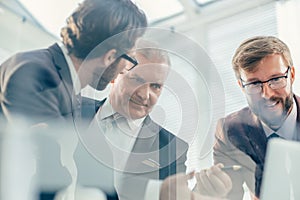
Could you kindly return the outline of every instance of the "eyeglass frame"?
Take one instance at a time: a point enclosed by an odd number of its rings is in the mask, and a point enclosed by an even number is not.
[[[283,78],[287,79],[289,76],[289,72],[291,68],[289,65],[285,73],[284,74],[284,75],[271,78],[265,81],[254,81],[249,83],[245,83],[247,82],[245,81],[240,77],[240,80],[243,88],[244,88],[249,85],[260,84],[259,87],[260,85],[260,91],[258,92],[252,93],[248,93],[247,91],[249,90],[245,89],[247,93],[248,94],[257,94],[261,92],[263,88],[263,84],[266,83],[268,83],[268,85],[271,89],[276,90],[286,87],[286,84],[283,86],[279,88],[275,89],[272,88],[270,83],[269,82],[276,79]],[[244,83],[246,84],[243,84]]]
[[[139,63],[138,62],[135,58],[133,58],[126,54],[123,54],[119,57],[122,58],[123,58],[128,61],[132,63],[134,65],[130,68],[126,70],[129,71],[136,67]]]

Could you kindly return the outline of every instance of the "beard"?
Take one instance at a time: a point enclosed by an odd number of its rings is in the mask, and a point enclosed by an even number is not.
[[[275,130],[279,129],[289,114],[292,106],[293,104],[293,94],[292,92],[285,98],[277,97],[273,97],[268,100],[264,99],[254,104],[258,104],[255,106],[250,106],[250,104],[249,103],[250,108],[255,115],[263,122],[269,127],[274,130]],[[275,112],[280,112],[280,110],[272,111],[269,110],[265,108],[266,103],[267,101],[276,102],[279,104],[283,105],[283,107],[280,114]]]
[[[99,91],[100,91],[104,90],[111,81],[116,78],[119,73],[123,68],[120,68],[119,63],[120,59],[117,59],[105,69],[101,75],[97,75],[100,73],[94,73],[93,81],[92,82],[90,85],[90,86]]]
[[[105,89],[106,89],[106,88],[110,81],[108,81],[104,79],[101,77],[97,84],[97,86],[95,88],[96,90],[101,91]]]

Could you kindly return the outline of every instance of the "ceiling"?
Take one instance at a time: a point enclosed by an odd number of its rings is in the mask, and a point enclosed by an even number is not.
[[[72,12],[82,0],[42,0],[15,0],[21,5],[35,18],[37,23],[46,29],[51,33],[59,37],[60,29],[65,24],[65,20]],[[145,12],[149,20],[150,24],[169,19],[176,16],[183,14],[185,10],[186,1],[188,0],[160,0],[158,4],[157,1],[149,0],[132,0]],[[200,6],[205,6],[213,2],[219,0],[190,0],[190,4],[195,7]],[[183,5],[182,1],[185,1]]]

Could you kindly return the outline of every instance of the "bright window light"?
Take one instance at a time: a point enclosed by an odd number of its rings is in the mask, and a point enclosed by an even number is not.
[[[193,0],[195,1],[197,5],[202,6],[204,6],[210,4],[214,2],[218,1],[220,0]]]
[[[169,17],[173,16],[182,12],[183,12],[184,9],[181,3],[177,0],[162,0],[158,1],[148,0],[133,0],[145,13],[150,23],[162,20]]]
[[[60,28],[64,26],[66,18],[68,17],[77,6],[77,4],[84,0],[42,0],[16,0],[24,5],[24,6],[37,20],[39,22],[50,32],[55,35],[59,38]],[[162,0],[158,1],[148,0],[131,0],[134,2],[144,11],[150,23],[158,21],[163,20],[176,15],[183,12],[184,9],[179,0]],[[52,14],[55,10],[55,15]]]

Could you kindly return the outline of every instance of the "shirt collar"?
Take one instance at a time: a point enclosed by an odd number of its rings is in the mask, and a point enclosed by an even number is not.
[[[282,125],[276,132],[279,136],[285,139],[292,140],[294,139],[296,129],[297,111],[296,104],[294,98],[293,100],[293,104],[292,109],[290,113]],[[270,128],[264,123],[262,123],[264,131],[267,137],[271,135],[275,131]]]
[[[69,68],[72,81],[75,95],[78,95],[80,93],[81,89],[81,84],[77,73],[74,65],[68,53],[68,49],[63,45],[65,44],[59,43],[59,45],[58,45],[61,49],[65,58],[66,61]]]
[[[100,112],[99,114],[100,120],[103,120],[111,116],[117,112],[115,111],[114,111],[110,103],[108,102],[110,101],[109,98],[109,96],[105,101],[103,105],[102,104]]]
[[[113,108],[110,102],[110,101],[109,97],[108,97],[101,108],[99,115],[100,120],[103,120],[117,113]],[[146,117],[144,117],[139,119],[133,120],[128,120],[127,118],[127,122],[131,130],[135,130],[141,127],[143,122],[144,121]]]

